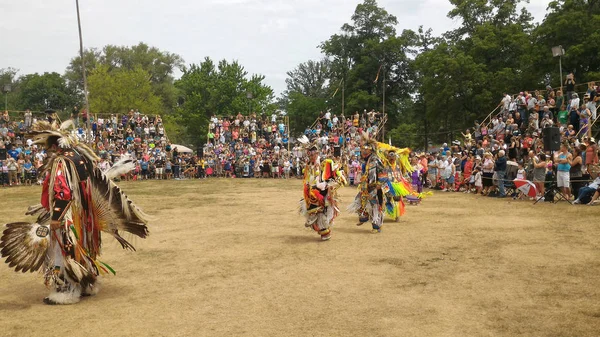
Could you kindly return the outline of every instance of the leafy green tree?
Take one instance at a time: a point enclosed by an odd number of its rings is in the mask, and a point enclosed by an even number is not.
[[[554,88],[560,84],[558,78],[559,71],[556,59],[552,59],[551,48],[555,46],[562,45],[566,53],[562,58],[563,74],[573,71],[578,82],[585,82],[600,79],[600,1],[594,0],[559,0],[550,2],[547,15],[542,23],[537,27],[532,35],[537,42],[536,47],[537,55],[536,64],[540,70],[538,73],[540,77],[550,72]]]
[[[88,79],[90,108],[91,112],[104,113],[127,113],[130,109],[135,108],[146,114],[160,114],[163,112],[161,98],[156,95],[152,89],[150,74],[139,66],[135,67],[131,70],[127,69],[122,69],[110,71],[108,66],[104,65],[100,65],[95,68]]]
[[[72,89],[68,87],[65,79],[59,74],[55,72],[49,73],[46,72],[41,75],[37,73],[25,75],[19,78],[17,84],[18,101],[17,106],[20,109],[30,109],[39,111],[43,111],[47,108],[52,108],[58,110],[65,110],[70,109],[77,104],[79,97]]]
[[[177,118],[186,125],[186,133],[192,142],[199,144],[206,140],[208,120],[212,115],[225,116],[232,116],[238,113],[247,114],[251,112],[269,113],[275,110],[273,90],[263,83],[265,77],[261,75],[253,75],[248,78],[248,74],[236,60],[230,63],[225,60],[220,61],[217,65],[208,57],[199,64],[192,64],[187,68],[183,68],[183,75],[175,84],[181,95],[182,104],[178,105]]]
[[[398,111],[397,100],[408,97],[413,90],[413,76],[410,56],[415,40],[415,33],[407,30],[398,36],[394,27],[398,24],[397,18],[379,6],[375,0],[366,0],[357,6],[350,23],[344,24],[341,28],[341,34],[335,34],[320,45],[322,52],[333,60],[333,77],[331,83],[342,83],[345,93],[346,106],[345,111],[349,112],[372,108],[381,109],[383,105],[383,90],[386,95],[385,107],[390,117],[390,124],[398,123]],[[330,103],[336,111],[341,112],[341,95],[336,95]]]
[[[11,92],[6,95],[2,94],[1,105],[0,103],[1,108],[0,110],[4,110],[6,102],[8,109],[13,109],[17,107],[18,103],[18,89],[19,91],[18,83],[19,85],[17,74],[19,70],[14,68],[9,67],[7,68],[0,68],[0,93],[4,92],[3,91],[4,85],[11,85]]]
[[[299,133],[303,132],[305,127],[310,126],[318,116],[319,112],[327,109],[327,100],[331,95],[331,89],[327,86],[331,76],[331,63],[327,58],[320,61],[309,61],[299,64],[294,70],[287,72],[288,78],[286,79],[287,89],[284,93],[284,103],[282,108],[287,111],[290,121],[290,127],[293,132]]]
[[[171,112],[177,103],[178,93],[174,85],[174,79],[173,74],[175,70],[183,66],[183,60],[179,55],[163,51],[155,47],[151,47],[141,41],[139,44],[130,47],[124,46],[107,45],[100,51],[96,49],[89,49],[84,52],[84,56],[86,67],[89,75],[92,72],[99,66],[105,66],[107,73],[119,72],[123,70],[133,71],[139,68],[145,71],[148,75],[148,79],[154,94],[160,98],[162,106],[162,113],[166,113]],[[73,86],[74,84],[81,92],[82,88],[81,60],[78,55],[71,60],[65,75]]]
[[[450,0],[455,7],[447,15],[453,19],[462,21],[462,25],[438,39],[420,30],[418,37],[419,52],[415,61],[415,69],[417,74],[419,106],[423,108],[425,133],[431,133],[435,141],[449,141],[456,137],[459,131],[472,125],[474,119],[482,119],[497,106],[503,92],[515,93],[525,88],[543,87],[539,72],[535,70],[537,56],[531,38],[533,28],[531,15],[524,9],[518,11],[519,1],[481,0]]]

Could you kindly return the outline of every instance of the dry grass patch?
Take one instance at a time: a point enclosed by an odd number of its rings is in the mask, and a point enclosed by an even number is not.
[[[356,227],[356,216],[345,212],[337,219],[331,242],[320,242],[315,232],[305,229],[296,208],[301,197],[301,182],[278,180],[214,179],[210,180],[122,183],[124,189],[138,205],[154,217],[148,240],[134,240],[138,253],[125,252],[107,236],[102,258],[117,270],[117,277],[106,277],[101,293],[74,306],[47,307],[40,302],[46,292],[38,275],[12,273],[4,263],[0,267],[0,324],[3,336],[69,335],[162,336],[567,336],[597,336],[600,325],[600,229],[597,218],[600,208],[515,201],[439,192],[419,206],[407,206],[407,213],[400,223],[386,222],[380,235],[371,235],[368,226]],[[24,220],[27,206],[38,201],[40,188],[1,189],[0,222]],[[353,200],[354,188],[341,189],[343,209]]]

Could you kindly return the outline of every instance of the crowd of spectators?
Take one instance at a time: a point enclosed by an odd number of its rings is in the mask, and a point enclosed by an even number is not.
[[[591,134],[593,124],[597,117],[597,108],[600,101],[600,86],[591,81],[582,99],[568,85],[566,97],[559,89],[556,93],[550,86],[543,94],[539,92],[522,92],[514,96],[505,94],[499,106],[499,113],[493,116],[489,122],[475,122],[474,127],[465,131],[463,141],[456,140],[449,146],[445,143],[438,151],[422,154],[428,163],[421,170],[425,182],[432,187],[448,191],[475,192],[486,196],[526,198],[514,188],[514,179],[531,181],[535,184],[539,200],[559,198],[547,189],[554,184],[562,194],[560,197],[576,203],[590,203],[594,193],[588,188],[582,189],[598,175],[598,146]],[[551,126],[557,128],[560,135],[560,150],[552,151],[544,147],[543,135],[549,133]],[[571,73],[567,78],[567,83],[574,84]]]
[[[72,133],[84,141],[91,136],[93,140],[92,146],[101,159],[99,163],[100,168],[106,170],[125,153],[137,158],[137,168],[122,178],[128,180],[198,178],[215,177],[243,177],[282,178],[301,177],[306,157],[303,149],[298,142],[290,143],[288,126],[283,113],[241,115],[223,117],[211,116],[206,143],[199,154],[180,150],[169,142],[160,116],[147,115],[133,109],[121,116],[114,114],[95,114],[89,117],[86,112],[74,107],[70,115],[75,127]],[[52,121],[59,119],[53,110],[34,114],[28,111],[11,117],[7,111],[0,117],[0,186],[28,185],[39,183],[36,174],[46,155],[43,149],[33,144],[28,134],[33,123],[40,119]],[[316,122],[305,130],[305,135],[312,140],[320,143],[323,156],[346,156],[348,163],[356,159],[361,132],[376,133],[382,115],[374,111],[353,114],[348,117],[334,115],[329,112],[321,112]],[[91,127],[90,136],[85,129],[88,121]]]
[[[288,128],[285,122],[285,115],[276,113],[270,115],[258,115],[254,113],[248,116],[239,115],[222,118],[212,116],[209,126],[208,140],[198,161],[197,175],[201,177],[214,176],[220,177],[267,178],[283,178],[300,177],[307,158],[303,149],[297,141],[290,140]],[[348,117],[335,115],[329,111],[320,113],[315,123],[305,129],[304,135],[312,141],[319,143],[323,156],[345,158],[350,161],[355,154],[354,149],[358,147],[358,138],[362,132],[376,133],[382,115],[374,111],[353,114]]]
[[[564,197],[577,203],[593,203],[599,196],[594,196],[599,182],[592,181],[598,174],[598,147],[591,133],[600,100],[600,86],[589,82],[587,91],[582,94],[582,101],[569,85],[566,95],[549,87],[543,92],[522,92],[513,96],[504,94],[496,114],[484,122],[475,121],[474,126],[462,134],[464,139],[445,144],[436,152],[412,154],[411,162],[417,172],[410,177],[415,186],[501,197],[525,198],[514,186],[513,179],[528,180],[535,184],[538,198],[555,198],[546,192],[553,180]],[[179,149],[169,142],[160,116],[150,116],[133,109],[124,115],[90,115],[91,133],[94,140],[93,146],[101,159],[99,166],[106,170],[125,153],[137,158],[137,168],[123,178],[129,180],[197,178],[217,177],[246,178],[285,178],[300,177],[307,158],[302,146],[290,137],[284,113],[241,115],[222,117],[212,116],[209,123],[206,144],[195,154],[186,149]],[[366,110],[345,116],[333,114],[329,111],[321,112],[315,123],[304,130],[304,135],[320,145],[321,156],[337,159],[347,172],[351,184],[358,183],[361,174],[360,139],[362,134],[377,135],[385,121],[385,116],[374,110]],[[32,185],[37,182],[36,170],[42,165],[45,153],[25,137],[36,118],[56,118],[54,114],[35,116],[27,110],[20,118],[12,120],[7,111],[0,117],[0,186]],[[561,140],[560,151],[549,151],[544,146],[543,135],[550,126],[558,128]],[[83,140],[87,137],[84,125],[89,117],[74,107],[71,117],[76,127],[74,133]],[[569,76],[566,84],[570,84],[573,78]]]
[[[102,169],[107,169],[124,154],[129,154],[138,160],[136,169],[125,177],[125,179],[169,179],[184,175],[180,169],[192,155],[178,152],[177,148],[173,148],[167,138],[161,117],[143,114],[136,110],[132,110],[122,116],[111,114],[90,116],[91,131],[90,135],[94,141],[92,146],[101,159],[99,164]],[[39,183],[36,173],[46,156],[45,151],[33,143],[32,139],[28,135],[32,125],[39,119],[53,121],[57,119],[56,113],[52,110],[48,110],[44,113],[35,115],[28,110],[18,116],[23,118],[13,119],[6,110],[0,118],[0,186],[4,187]],[[84,141],[89,137],[84,127],[88,121],[86,113],[81,114],[81,124],[79,110],[75,107],[70,117],[75,127],[72,133]]]

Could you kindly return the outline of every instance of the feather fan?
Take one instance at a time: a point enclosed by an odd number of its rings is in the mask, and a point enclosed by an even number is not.
[[[0,253],[2,257],[6,257],[6,263],[17,271],[28,272],[34,272],[39,270],[46,260],[46,253],[48,249],[50,230],[48,226],[42,225],[35,223],[17,222],[7,224],[0,241]]]
[[[124,249],[129,249],[134,250],[133,246],[122,237],[119,232],[127,232],[142,238],[148,237],[149,231],[147,225],[147,215],[142,212],[121,190],[118,186],[104,175],[99,168],[95,167],[90,177],[92,181],[92,195],[93,207],[96,220],[101,230],[110,234],[121,244]]]

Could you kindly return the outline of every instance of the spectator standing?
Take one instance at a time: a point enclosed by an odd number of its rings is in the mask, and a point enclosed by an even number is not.
[[[494,162],[493,160],[492,153],[488,152],[484,153],[484,158],[482,166],[482,184],[483,188],[482,193],[484,195],[488,195],[493,185]]]
[[[567,144],[563,143],[560,147],[560,152],[558,153],[557,168],[557,187],[562,189],[563,193],[568,200],[570,200],[570,169],[571,167],[570,162],[572,162],[572,154],[569,154]]]
[[[586,146],[585,153],[585,160],[586,170],[588,173],[592,171],[592,167],[593,165],[597,165],[599,161],[598,154],[598,148],[596,144],[595,140],[592,136],[591,138],[584,138],[584,142]]]
[[[566,88],[566,93],[568,98],[570,99],[575,92],[575,84],[574,75],[573,73],[569,73],[566,77],[564,84]]]
[[[495,162],[495,166],[494,171],[495,171],[498,184],[498,198],[506,198],[506,193],[504,185],[506,177],[507,160],[506,159],[504,150],[500,150],[497,155],[497,159]]]
[[[570,180],[572,189],[572,193],[575,197],[579,195],[579,189],[584,185],[582,181],[583,177],[583,160],[581,155],[582,151],[579,147],[575,147],[573,151],[572,159],[573,160],[569,161],[570,167]]]

